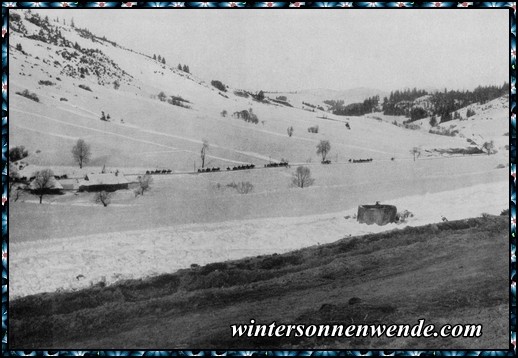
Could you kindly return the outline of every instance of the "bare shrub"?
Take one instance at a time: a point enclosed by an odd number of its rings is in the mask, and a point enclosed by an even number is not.
[[[440,135],[453,137],[459,134],[459,130],[452,127],[448,128],[439,127],[436,130],[432,129],[429,130],[429,133],[434,134]]]
[[[14,92],[19,95],[27,98],[32,100],[36,102],[39,102],[39,100],[38,96],[34,93],[29,92],[27,89],[26,89],[21,92]]]
[[[162,91],[158,94],[158,99],[163,102],[165,102],[167,98],[166,94]]]
[[[494,141],[490,140],[492,141],[485,142],[482,146],[482,147],[487,153],[487,155],[493,154],[497,153],[497,151],[495,147]]]
[[[403,210],[405,211],[399,212],[397,213],[396,218],[398,223],[405,223],[409,220],[407,219],[410,218],[414,217],[414,214],[411,212],[407,210]]]
[[[38,84],[40,85],[51,86],[56,84],[51,81],[47,80],[39,80]]]
[[[100,191],[102,192],[97,192],[94,197],[94,199],[95,203],[99,203],[106,207],[111,203],[112,193],[104,191]]]
[[[227,90],[226,85],[224,85],[221,81],[217,80],[212,80],[211,83],[211,85],[223,92],[226,92]]]
[[[309,127],[308,130],[309,133],[317,133],[319,132],[319,128],[317,124],[316,126]]]
[[[235,92],[234,90],[234,94],[237,96],[247,98],[249,97],[249,94],[247,92],[243,91],[236,90]]]
[[[238,193],[243,194],[247,194],[253,191],[253,185],[249,182],[241,182],[237,184],[237,188],[236,189]]]
[[[247,194],[253,191],[253,184],[252,184],[249,182],[241,182],[237,183],[233,182],[231,183],[226,185],[226,186],[234,189],[240,194]]]
[[[293,174],[292,177],[292,184],[295,186],[302,188],[309,186],[310,186],[314,183],[314,179],[312,178],[311,177],[311,173],[309,167],[299,166]]]
[[[140,195],[144,195],[144,192],[150,190],[153,179],[151,175],[147,174],[138,177],[139,187],[139,193]]]
[[[412,130],[419,130],[421,127],[419,125],[410,123],[404,123],[404,128]]]
[[[79,85],[78,86],[78,87],[87,91],[93,92],[92,91],[90,87],[86,85],[81,84]]]
[[[254,114],[252,108],[248,110],[237,111],[232,114],[233,117],[244,120],[246,122],[257,124],[259,123],[259,119],[255,113]]]

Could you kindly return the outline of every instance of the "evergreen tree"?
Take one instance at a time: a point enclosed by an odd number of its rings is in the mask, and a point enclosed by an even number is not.
[[[153,59],[156,60],[157,58],[156,59],[156,54],[153,54]]]
[[[183,71],[182,65],[180,64],[178,64],[178,70]]]
[[[71,20],[71,27],[75,28],[75,24],[73,18]]]
[[[163,56],[162,59],[162,64],[166,64],[165,58]]]
[[[161,61],[161,57],[162,56],[158,55],[157,59],[160,63]]]

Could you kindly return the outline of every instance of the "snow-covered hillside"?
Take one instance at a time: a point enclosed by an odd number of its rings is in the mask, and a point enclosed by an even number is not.
[[[411,158],[410,149],[419,145],[436,148],[466,147],[469,143],[461,137],[446,137],[397,127],[367,116],[350,118],[337,116],[302,106],[302,102],[321,104],[326,97],[358,101],[361,97],[375,94],[376,90],[362,89],[342,92],[322,90],[301,91],[296,94],[266,93],[266,101],[257,101],[251,95],[259,91],[244,92],[226,84],[226,91],[220,91],[210,84],[212,79],[204,80],[178,69],[174,58],[164,64],[147,55],[96,36],[86,29],[73,28],[26,11],[20,11],[11,19],[10,50],[10,147],[23,145],[31,152],[26,162],[43,165],[74,165],[69,149],[79,137],[91,143],[93,154],[91,166],[103,166],[152,168],[161,167],[183,172],[200,165],[199,152],[203,138],[210,142],[209,161],[211,166],[225,167],[245,163],[261,164],[286,159],[293,163],[319,160],[314,148],[321,139],[330,140],[332,147],[331,155],[340,162],[355,158],[389,159],[393,157]],[[258,117],[258,123],[247,122],[236,117],[235,112],[250,111]],[[285,95],[293,107],[269,100]],[[25,90],[36,95],[39,103],[18,94]],[[319,126],[319,133],[308,133],[310,126]],[[287,127],[294,127],[293,137],[287,135]],[[102,112],[110,116],[109,121],[101,121]],[[158,98],[161,92],[165,95],[163,102]],[[184,106],[170,104],[173,99]],[[488,111],[483,117],[494,117]],[[351,130],[344,125],[348,122]]]

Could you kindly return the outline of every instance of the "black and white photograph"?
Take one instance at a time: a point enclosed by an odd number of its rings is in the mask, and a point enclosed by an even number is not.
[[[8,347],[17,350],[149,350],[184,349],[257,351],[282,349],[509,350],[509,199],[510,145],[509,9],[258,9],[167,9],[19,8],[8,10],[8,159],[9,298]]]

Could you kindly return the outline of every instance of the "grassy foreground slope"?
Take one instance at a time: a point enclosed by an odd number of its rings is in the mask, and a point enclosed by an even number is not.
[[[162,349],[173,348],[237,348],[241,349],[304,348],[338,349],[355,348],[415,349],[462,348],[493,349],[508,348],[508,244],[507,217],[487,217],[455,221],[344,239],[331,244],[316,246],[280,255],[262,256],[230,262],[210,264],[144,280],[133,280],[106,287],[100,285],[78,292],[43,294],[10,301],[9,340],[12,349],[27,348],[81,349],[136,348]],[[483,324],[483,336],[476,338],[379,338],[375,339],[365,338],[232,338],[230,324],[247,324],[253,318],[259,323],[310,324],[370,324],[415,323],[422,318],[437,326],[445,324]],[[358,303],[351,305],[350,299],[359,297]]]

